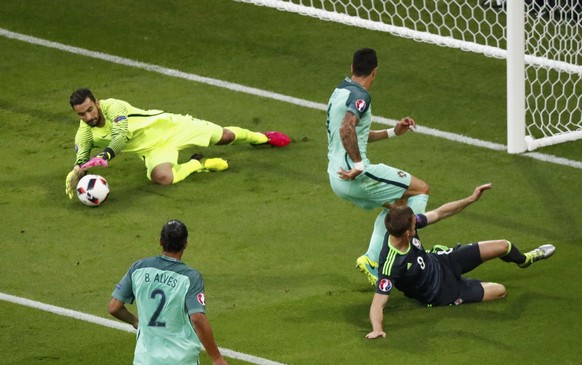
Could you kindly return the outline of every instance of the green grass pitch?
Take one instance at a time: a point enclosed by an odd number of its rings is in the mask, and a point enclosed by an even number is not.
[[[384,316],[388,339],[369,341],[363,337],[370,329],[367,314],[372,292],[364,277],[354,269],[355,259],[366,250],[376,212],[364,212],[336,197],[327,184],[325,112],[89,58],[0,37],[0,171],[0,292],[108,318],[106,307],[115,284],[134,260],[158,253],[159,228],[170,218],[182,219],[192,233],[184,261],[200,270],[205,277],[208,314],[219,346],[286,364],[362,364],[385,361],[396,364],[575,364],[580,363],[581,293],[579,261],[582,257],[582,170],[417,134],[369,146],[370,159],[405,169],[431,185],[429,208],[469,194],[478,183],[493,182],[495,188],[460,215],[422,231],[423,242],[443,245],[506,237],[525,250],[550,241],[558,247],[555,257],[523,271],[497,260],[474,270],[472,277],[503,283],[508,288],[508,299],[494,303],[427,309],[397,293],[392,297]],[[409,115],[421,125],[505,145],[505,65],[502,61],[226,0],[143,2],[100,0],[92,2],[1,1],[0,28],[66,44],[326,104],[332,89],[348,74],[351,52],[362,46],[377,48],[380,59],[379,75],[371,91],[375,115],[396,119]],[[70,92],[81,86],[89,86],[100,98],[117,97],[142,107],[186,113],[224,125],[238,125],[257,130],[282,130],[295,140],[288,148],[212,147],[201,151],[207,156],[227,158],[232,167],[223,173],[199,173],[172,187],[150,185],[140,160],[132,155],[119,155],[102,174],[112,187],[109,200],[95,210],[64,198],[64,179],[74,160],[73,138],[78,121],[67,103]],[[132,334],[0,301],[2,364],[130,364],[135,340]],[[540,152],[582,162],[581,141],[544,148]]]

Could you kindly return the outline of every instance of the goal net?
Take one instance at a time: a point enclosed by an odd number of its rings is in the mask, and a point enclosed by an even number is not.
[[[582,138],[582,0],[456,0],[234,0],[278,9],[340,23],[384,32],[420,41],[482,54],[486,56],[507,59],[508,71],[507,99],[508,152],[518,153],[558,143]]]

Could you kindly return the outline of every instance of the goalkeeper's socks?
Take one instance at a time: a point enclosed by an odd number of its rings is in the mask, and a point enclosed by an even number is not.
[[[234,141],[229,144],[251,144],[255,145],[262,144],[266,143],[269,139],[265,134],[258,132],[254,132],[247,129],[242,128],[233,126],[224,127],[234,133],[235,137]]]
[[[509,246],[507,253],[500,257],[500,259],[506,262],[512,262],[518,264],[523,264],[526,260],[526,256],[513,244],[509,241],[507,241]]]
[[[199,171],[203,169],[203,165],[198,159],[192,159],[187,162],[182,164],[177,165],[173,165],[172,170],[173,175],[173,179],[172,183],[174,184],[179,182],[183,180],[187,177],[194,172]]]
[[[407,202],[407,206],[411,208],[415,214],[422,214],[426,212],[426,207],[428,202],[429,196],[426,194],[420,194],[418,195],[412,196],[408,198]]]

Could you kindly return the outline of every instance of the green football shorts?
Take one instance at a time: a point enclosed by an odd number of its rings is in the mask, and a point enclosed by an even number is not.
[[[342,180],[338,175],[334,176],[330,175],[330,182],[332,189],[338,196],[351,202],[361,208],[367,210],[383,207],[387,203],[392,203],[402,197],[410,184],[412,178],[410,174],[401,170],[394,168],[384,164],[371,164],[366,166],[365,170],[353,180]]]

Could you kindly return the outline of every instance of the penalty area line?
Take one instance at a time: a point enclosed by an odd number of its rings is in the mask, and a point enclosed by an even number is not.
[[[67,317],[127,332],[132,333],[136,333],[136,331],[131,325],[121,322],[104,318],[97,316],[60,307],[32,300],[0,292],[0,300],[48,312],[62,316]],[[226,357],[247,362],[258,365],[287,365],[285,364],[262,358],[238,352],[230,349],[220,348],[221,353]]]
[[[326,111],[327,105],[274,92],[198,75],[126,58],[89,50],[10,31],[0,27],[0,36],[32,44],[63,51],[74,54],[101,60],[178,78],[201,83],[237,92],[244,93],[313,109]],[[415,131],[418,133],[469,145],[496,151],[507,151],[506,146],[496,143],[426,127],[419,126]],[[519,155],[542,161],[574,168],[582,169],[582,162],[536,152],[526,152]],[[373,117],[374,122],[390,126],[396,125],[397,120],[380,117]]]

